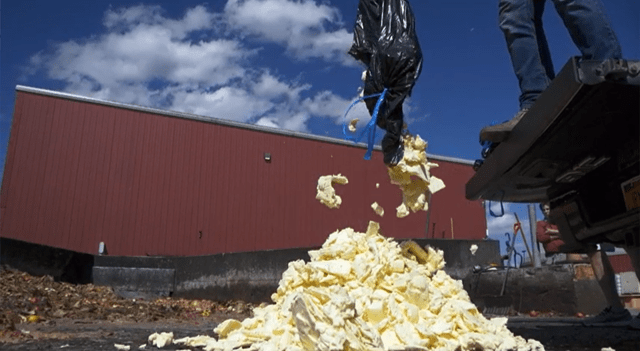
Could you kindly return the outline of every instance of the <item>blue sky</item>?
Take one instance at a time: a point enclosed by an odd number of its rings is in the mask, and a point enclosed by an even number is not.
[[[346,54],[351,44],[357,1],[282,0],[174,1],[139,2],[119,0],[76,1],[10,0],[3,3],[1,23],[2,38],[0,99],[0,169],[4,169],[16,84],[66,92],[120,102],[155,107],[340,138],[344,110],[357,97],[362,67]],[[413,0],[411,4],[424,57],[423,71],[405,108],[409,130],[429,142],[428,153],[474,160],[479,157],[478,132],[484,125],[509,119],[517,110],[518,88],[497,18],[497,0],[455,0],[443,1]],[[605,6],[626,58],[640,59],[640,3],[636,0],[605,0]],[[579,54],[551,3],[547,3],[544,22],[557,72],[571,56]],[[496,219],[489,217],[490,236],[502,239],[513,223],[513,216]],[[349,115],[366,123],[369,116],[360,103]],[[528,218],[523,205],[508,204],[507,212],[518,211],[521,221]]]

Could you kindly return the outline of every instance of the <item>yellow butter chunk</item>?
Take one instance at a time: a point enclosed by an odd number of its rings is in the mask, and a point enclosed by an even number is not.
[[[356,126],[359,120],[358,118],[355,118],[351,120],[348,127],[349,131],[354,132],[356,131]]]
[[[374,202],[371,206],[375,213],[382,217],[384,214],[384,209],[376,202]]]
[[[171,344],[174,336],[172,332],[163,332],[161,333],[155,333],[149,336],[148,341],[150,344],[160,348]]]
[[[404,150],[404,155],[402,160],[396,165],[388,168],[388,173],[392,183],[398,185],[402,192],[403,203],[397,208],[397,217],[402,218],[408,216],[410,211],[415,212],[420,210],[427,211],[429,202],[431,195],[444,188],[444,182],[438,178],[430,175],[430,168],[439,166],[437,164],[428,162],[426,152],[427,143],[421,139],[419,135],[413,136],[409,134],[403,136]]]
[[[410,213],[409,208],[408,210],[407,204],[403,202],[403,203],[396,208],[397,212],[397,217],[399,218],[403,218],[409,215]]]
[[[545,349],[539,342],[515,336],[506,328],[506,318],[486,319],[471,302],[460,281],[453,279],[442,270],[445,264],[442,252],[429,247],[419,255],[424,262],[418,262],[415,256],[406,254],[397,242],[381,235],[378,222],[370,222],[366,233],[360,233],[348,228],[331,233],[321,248],[309,252],[310,262],[299,260],[291,262],[283,274],[276,292],[272,296],[273,303],[254,308],[254,317],[239,321],[231,319],[222,323],[214,330],[219,336],[218,340],[206,337],[186,338],[175,341],[194,347],[204,346],[204,351],[224,351],[244,348],[256,351],[305,351],[370,350],[374,351],[403,350],[435,350],[446,351],[461,350],[540,351]]]
[[[185,337],[180,339],[176,339],[172,342],[175,344],[185,344],[186,346],[197,347],[205,347],[213,343],[217,343],[216,339],[209,336],[199,335],[195,337]]]
[[[332,183],[344,184],[348,184],[348,179],[340,174],[336,175],[330,175],[322,176],[318,179],[316,199],[325,205],[330,208],[339,208],[342,202],[341,197],[337,195],[333,187]]]
[[[242,327],[242,323],[238,321],[233,319],[229,319],[219,324],[214,330],[220,337],[226,337],[233,331],[238,329]]]

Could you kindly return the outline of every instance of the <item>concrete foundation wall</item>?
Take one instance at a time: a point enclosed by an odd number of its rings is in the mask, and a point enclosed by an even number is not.
[[[587,314],[596,314],[606,307],[606,301],[597,281],[593,278],[593,274],[583,274],[590,271],[590,266],[583,264],[565,264],[536,268],[504,269],[493,271],[475,273],[466,277],[463,283],[471,298],[481,311],[503,314],[516,312],[527,313],[531,311],[546,312],[553,312],[570,315],[580,312]]]
[[[270,302],[270,296],[276,291],[283,272],[287,269],[289,262],[300,260],[309,261],[308,248],[225,254],[188,257],[141,257],[95,256],[2,238],[0,242],[0,263],[36,275],[52,275],[57,280],[111,286],[119,295],[130,298],[137,297],[170,296],[219,300],[240,300],[248,302]],[[570,264],[532,268],[486,270],[492,265],[500,262],[498,241],[424,239],[415,241],[422,246],[428,245],[443,251],[446,262],[445,271],[454,278],[462,281],[473,302],[483,311],[501,314],[517,312],[526,313],[532,310],[544,312],[552,311],[563,314],[574,314],[578,312],[595,315],[605,307],[604,298],[588,264]],[[479,246],[474,255],[470,249],[473,244]]]
[[[68,250],[39,245],[17,240],[5,238],[0,238],[0,264],[9,266],[33,275],[50,275],[57,281],[85,284],[91,282],[92,268],[94,264],[94,256],[89,254],[80,253]]]
[[[268,302],[272,293],[276,290],[282,274],[287,268],[289,262],[297,260],[310,260],[306,249],[288,249],[245,253],[237,253],[190,257],[175,257],[169,258],[96,256],[93,271],[93,280],[95,284],[112,286],[119,295],[128,296],[156,294],[190,298],[202,298],[216,300],[242,300],[248,302]],[[171,281],[164,279],[155,280],[155,284],[151,285],[139,283],[135,286],[131,285],[136,269],[159,269],[170,270],[175,278]],[[123,270],[124,266],[131,270]]]

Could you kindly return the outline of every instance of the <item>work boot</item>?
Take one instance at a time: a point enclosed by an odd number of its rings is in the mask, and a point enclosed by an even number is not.
[[[597,315],[586,319],[581,322],[585,326],[598,326],[616,324],[626,324],[633,319],[628,310],[624,308],[614,308],[610,305]]]
[[[489,141],[494,143],[498,143],[503,141],[507,139],[513,129],[528,111],[528,109],[522,109],[510,120],[497,125],[485,127],[480,131],[480,142]]]

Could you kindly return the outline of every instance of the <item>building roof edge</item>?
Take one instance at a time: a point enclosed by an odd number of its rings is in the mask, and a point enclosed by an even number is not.
[[[212,117],[203,116],[189,113],[174,111],[160,109],[99,99],[75,94],[19,85],[14,88],[18,91],[72,100],[126,109],[178,118],[201,121],[211,123],[250,130],[306,139],[336,144],[363,148],[367,148],[366,143],[359,143],[355,144],[349,141],[335,138],[275,128],[244,123]],[[438,155],[427,153],[427,157],[431,160],[438,160],[448,162],[458,163],[466,165],[473,165],[474,161],[453,157]],[[381,147],[377,144],[374,149],[380,151]]]

